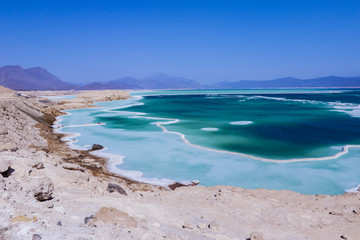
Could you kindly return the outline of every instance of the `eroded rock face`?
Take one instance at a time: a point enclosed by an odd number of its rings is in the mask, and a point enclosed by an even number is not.
[[[54,186],[50,178],[45,177],[47,178],[35,179],[37,180],[31,182],[34,184],[35,184],[33,188],[33,194],[35,198],[39,201],[44,201],[52,199],[52,195],[54,190]]]
[[[82,167],[78,165],[69,163],[61,163],[61,165],[64,169],[68,170],[77,171],[84,172],[86,171],[85,168]]]
[[[19,101],[18,99],[8,99],[5,101],[0,101],[0,151],[5,149],[8,151],[15,152],[20,149],[26,149],[32,145],[34,146],[45,145],[47,144],[45,140],[39,134],[39,130],[33,126],[41,121],[42,114],[33,103],[33,100],[24,100]]]

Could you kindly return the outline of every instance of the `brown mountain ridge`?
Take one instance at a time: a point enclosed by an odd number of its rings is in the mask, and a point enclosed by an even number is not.
[[[39,67],[37,67],[26,69],[24,69],[20,66],[17,65],[13,66],[5,66],[0,68],[0,85],[15,90],[66,90],[76,88],[75,84],[68,83],[61,80],[44,69]]]

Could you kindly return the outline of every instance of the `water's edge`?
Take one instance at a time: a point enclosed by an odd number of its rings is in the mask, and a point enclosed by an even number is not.
[[[209,151],[228,154],[237,155],[248,158],[265,162],[282,163],[298,162],[321,161],[335,159],[348,153],[350,148],[360,148],[360,145],[347,145],[343,146],[341,151],[333,155],[329,156],[314,158],[302,158],[281,160],[258,157],[242,153],[221,150],[205,147],[200,145],[194,144],[187,140],[185,135],[179,132],[171,131],[166,129],[165,125],[176,123],[180,119],[159,118],[153,117],[137,116],[135,117],[157,120],[164,120],[160,122],[153,123],[164,132],[178,135],[184,143],[190,146],[203,149]],[[142,172],[138,171],[134,171],[122,170],[117,167],[116,166],[122,163],[125,156],[109,153],[104,149],[93,153],[94,155],[106,158],[107,160],[107,169],[110,171],[133,180],[137,181],[165,187],[176,182],[169,179],[148,178],[144,178]],[[63,132],[60,130],[64,127],[71,127],[69,126],[62,126],[61,123],[63,116],[61,116],[56,119],[53,126],[54,132],[65,134],[65,136],[62,140],[68,144],[70,148],[75,149],[87,150],[87,148],[75,144],[77,141],[76,137],[80,137],[80,133]],[[121,106],[123,109],[142,103],[136,102],[142,98],[138,98],[138,100],[126,106]],[[357,187],[345,190],[347,192],[356,192]],[[87,126],[95,126],[102,125],[104,124],[87,124]],[[191,183],[188,181],[180,182],[186,185]],[[97,102],[93,104],[100,104],[103,102]],[[64,111],[68,115],[72,113]],[[73,125],[76,126],[84,126],[82,125]]]

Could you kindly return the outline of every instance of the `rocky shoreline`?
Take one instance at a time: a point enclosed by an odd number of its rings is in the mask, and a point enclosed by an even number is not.
[[[127,179],[110,172],[106,168],[106,159],[94,156],[90,151],[72,150],[61,139],[64,135],[53,133],[51,126],[56,116],[60,116],[64,109],[88,107],[95,101],[109,101],[127,98],[128,94],[121,91],[91,91],[79,94],[79,98],[74,100],[45,101],[33,96],[47,94],[27,92],[19,95],[11,90],[0,88],[0,205],[2,209],[0,213],[0,239],[178,239],[356,239],[360,234],[360,195],[354,192],[336,196],[318,195],[310,196],[288,191],[278,191],[261,189],[253,190],[227,186],[203,187],[204,186],[172,187],[173,191]]]

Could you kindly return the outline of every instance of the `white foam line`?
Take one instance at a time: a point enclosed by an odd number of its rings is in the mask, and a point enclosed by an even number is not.
[[[133,103],[128,105],[115,107],[113,108],[109,108],[103,111],[108,112],[117,112],[115,111],[110,111],[114,109],[119,109],[128,108],[134,106],[140,106],[145,104],[143,103]]]
[[[65,136],[60,139],[65,142],[66,142],[71,149],[78,150],[87,150],[87,148],[77,145],[73,144],[79,141],[78,140],[74,138],[81,136],[81,134],[80,133],[76,133],[70,132],[66,133],[59,131],[57,132],[64,134]]]
[[[305,104],[309,103],[312,104],[321,104],[330,106],[335,108],[329,111],[333,111],[340,112],[350,115],[351,117],[355,117],[359,118],[360,116],[360,105],[355,104],[351,103],[333,102],[327,102],[311,100],[294,99],[282,98],[275,97],[257,96],[252,96],[247,98],[248,100],[255,99],[266,99],[280,101],[299,102]],[[244,100],[237,100],[240,101],[246,101]]]
[[[350,189],[346,189],[345,192],[350,193],[359,193],[360,191],[359,192],[360,186],[360,184],[358,185],[357,186]]]
[[[73,125],[65,125],[61,126],[61,128],[66,127],[82,127],[95,126],[99,126],[106,125],[106,123],[91,123],[89,124]]]
[[[114,107],[108,108],[106,108],[102,110],[103,112],[116,113],[120,113],[119,111],[115,111],[115,109],[122,109],[131,107],[136,106],[140,106],[145,104],[140,102],[136,102],[144,98],[140,96],[139,96],[137,97],[131,97],[135,99],[134,102],[132,102],[127,105]],[[122,112],[131,113],[135,115],[143,115],[146,113],[141,113],[126,111],[120,111]],[[120,101],[124,101],[126,100],[122,100]]]
[[[63,112],[66,114],[64,115],[63,115],[55,117],[56,120],[54,122],[52,126],[52,127],[56,129],[57,128],[61,127],[60,122],[64,121],[63,120],[63,116],[69,115],[68,116],[72,114],[68,112]]]
[[[351,103],[333,102],[328,102],[311,100],[297,99],[292,99],[275,97],[259,96],[252,96],[247,98],[248,100],[255,99],[266,99],[280,101],[300,102],[301,103],[321,104],[332,106],[332,107],[336,109],[332,110],[333,111],[343,112],[349,114],[350,116],[352,112],[359,110],[360,106],[360,105],[355,104]],[[351,111],[345,111],[347,110],[353,110]],[[355,117],[358,117],[358,115],[355,115]],[[243,100],[238,100],[241,101]]]
[[[250,96],[252,97],[248,97],[248,99],[264,99],[280,101],[288,101],[297,102],[306,103],[317,104],[321,104],[321,103],[325,104],[325,102],[318,101],[312,100],[296,99],[292,99],[276,97],[259,96]]]
[[[67,115],[71,115],[71,113],[67,112],[65,112],[65,115],[59,116],[54,119],[56,119],[52,126],[54,133],[59,133],[64,134],[64,137],[61,138],[62,141],[66,142],[68,146],[72,149],[79,150],[87,150],[87,148],[77,145],[73,144],[79,141],[78,140],[73,138],[75,138],[81,136],[81,134],[80,133],[70,132],[62,132],[61,129],[63,129],[65,127],[75,127],[90,126],[94,126],[105,125],[105,123],[86,124],[78,125],[72,125],[64,126],[60,124],[63,120],[63,117]]]
[[[125,156],[117,154],[103,152],[108,149],[106,148],[97,151],[93,151],[91,154],[96,155],[94,156],[102,157],[107,159],[107,169],[112,172],[124,177],[128,178],[128,179],[159,186],[169,189],[169,185],[173,184],[176,182],[175,181],[168,179],[148,178],[144,178],[142,172],[138,171],[123,170],[116,167],[118,165],[123,163],[123,158],[124,160]],[[188,182],[189,185],[192,182]]]
[[[129,94],[134,93],[145,93],[141,95],[138,96],[144,96],[142,97],[151,96],[162,96],[160,95],[167,96],[189,95],[225,95],[230,93],[221,92],[224,90],[213,90],[216,91],[221,91],[208,94],[204,92],[200,92],[190,93],[186,91],[189,91],[185,89],[183,93],[182,90],[173,90],[175,91],[179,91],[174,93],[166,92],[160,92],[163,90],[157,90],[159,91],[154,93],[154,90],[150,90],[146,91],[141,91],[129,92]],[[271,90],[267,89],[250,89],[246,90],[239,90],[231,93],[229,94],[236,95],[240,95],[259,94],[279,94],[279,92],[271,92]],[[321,91],[315,90],[311,91],[304,89],[299,89],[301,90],[296,92],[290,91],[288,91],[284,93],[294,94],[292,93],[299,94],[303,94],[310,93],[319,94],[338,93],[342,93],[347,92],[352,90],[329,90]],[[264,90],[266,91],[262,93],[260,92],[252,92],[257,90]],[[290,89],[276,89],[279,90],[292,90]]]

